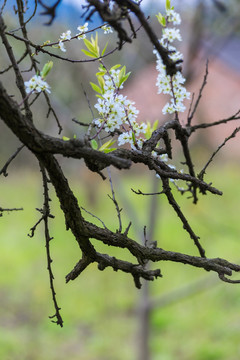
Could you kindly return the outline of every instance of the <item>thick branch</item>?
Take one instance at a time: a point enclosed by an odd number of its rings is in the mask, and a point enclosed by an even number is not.
[[[61,154],[66,157],[78,158],[79,159],[84,158],[87,162],[89,168],[94,171],[99,171],[110,165],[116,166],[118,168],[129,168],[132,163],[128,160],[122,159],[110,154],[106,154],[102,152],[94,150],[86,145],[83,141],[79,140],[64,141],[61,139],[49,136],[44,134],[38,130],[36,128],[32,122],[28,120],[28,118],[22,114],[16,102],[12,100],[0,82],[0,116],[6,124],[12,131],[31,151],[41,153]]]
[[[89,236],[101,241],[105,244],[111,246],[128,249],[128,251],[142,263],[146,260],[150,260],[154,262],[161,261],[170,261],[177,262],[190,265],[196,267],[205,269],[207,271],[212,271],[216,272],[220,275],[221,274],[231,276],[233,271],[240,272],[240,265],[237,265],[220,258],[210,259],[202,257],[193,256],[176,252],[168,251],[164,250],[160,248],[152,248],[141,245],[135,241],[131,239],[124,234],[114,233],[107,229],[100,228],[95,225],[88,222],[84,221],[86,232]]]

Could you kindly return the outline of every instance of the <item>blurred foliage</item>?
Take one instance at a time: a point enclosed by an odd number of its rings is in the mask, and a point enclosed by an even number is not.
[[[137,337],[137,308],[141,292],[135,289],[132,279],[128,275],[107,270],[99,271],[94,264],[75,281],[65,285],[64,277],[79,259],[79,251],[76,243],[70,233],[66,232],[63,217],[54,193],[52,197],[52,213],[57,217],[50,222],[50,231],[54,239],[51,244],[57,295],[64,319],[64,326],[61,330],[47,318],[53,312],[48,281],[43,230],[41,226],[37,229],[34,239],[27,237],[30,227],[39,219],[39,213],[34,209],[42,205],[42,191],[37,174],[26,169],[25,172],[10,172],[9,178],[2,178],[1,206],[14,207],[24,205],[24,212],[5,214],[1,217],[0,294],[0,358],[8,360],[51,360],[60,359],[107,360],[134,359],[136,355]],[[207,291],[202,291],[183,300],[177,300],[162,308],[156,308],[152,314],[151,347],[154,360],[193,360],[225,359],[236,360],[240,357],[239,338],[240,334],[239,301],[240,291],[239,286],[219,282]],[[236,263],[239,259],[240,248],[239,237],[239,202],[236,196],[240,174],[236,166],[216,168],[210,175],[214,185],[224,191],[223,198],[209,195],[201,198],[199,204],[195,207],[190,200],[182,198],[181,205],[189,216],[189,221],[200,236],[203,242],[209,257],[223,256]],[[117,217],[114,213],[114,206],[105,194],[111,191],[107,182],[100,183],[96,174],[85,180],[90,186],[92,193],[97,187],[97,192],[90,194],[84,193],[80,181],[84,181],[84,173],[79,174],[77,169],[71,180],[72,186],[77,192],[80,204],[87,209],[101,216],[106,225],[114,229],[117,225]],[[179,221],[168,207],[164,198],[159,197],[160,212],[154,238],[158,239],[160,247],[170,250],[184,251],[190,254],[198,254],[193,244],[186,236]],[[151,284],[151,298],[158,297],[200,279],[208,278],[214,275],[180,264],[163,263],[153,265],[161,267],[163,278]],[[124,176],[122,188],[117,191],[117,196],[124,189],[125,195],[119,203],[123,207],[124,227],[129,221],[128,211],[130,206],[139,211],[142,227],[146,222],[145,213],[150,201],[148,197],[140,197],[132,193],[130,188],[149,190],[149,179],[144,175]],[[111,252],[120,255],[123,250],[118,249]],[[104,251],[104,244],[95,245]],[[89,204],[89,195],[95,201]],[[142,232],[143,228],[130,231]],[[89,214],[89,220],[95,221]]]

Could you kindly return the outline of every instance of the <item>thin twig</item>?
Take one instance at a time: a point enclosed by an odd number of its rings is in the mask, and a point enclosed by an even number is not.
[[[112,179],[111,174],[110,168],[108,167],[107,166],[107,170],[110,184],[111,188],[112,197],[108,195],[109,197],[113,202],[115,206],[117,213],[117,215],[119,223],[119,227],[118,232],[122,233],[122,225],[121,214],[122,208],[121,210],[116,199],[115,193],[114,191]]]
[[[107,228],[103,221],[98,217],[89,211],[85,209],[85,208],[81,206],[82,211],[83,210],[90,215],[100,221],[105,229],[107,229]]]
[[[165,191],[163,190],[159,192],[145,193],[138,189],[138,191],[137,191],[132,188],[131,187],[131,191],[138,195],[143,195],[148,196],[159,195],[164,194]]]
[[[234,138],[239,131],[240,131],[240,126],[233,131],[231,135],[226,138],[225,139],[221,145],[220,144],[216,150],[215,150],[206,164],[203,168],[198,175],[197,175],[200,180],[203,180],[205,172],[206,173],[207,168],[212,161],[215,156],[220,150],[221,148],[225,146],[225,145],[230,139]]]
[[[8,160],[0,171],[0,175],[3,174],[6,178],[8,175],[7,171],[9,164],[10,166],[10,164],[17,156],[20,152],[25,146],[26,145],[21,145],[16,151]]]
[[[87,123],[82,122],[74,118],[72,118],[72,121],[81,126],[88,127],[89,127],[89,124]]]
[[[53,216],[50,213],[50,208],[49,204],[50,198],[49,199],[48,181],[46,173],[44,168],[40,163],[40,167],[42,175],[44,193],[43,216],[44,225],[45,233],[45,243],[47,259],[47,267],[49,275],[50,287],[52,295],[52,298],[55,310],[55,314],[51,316],[48,318],[52,319],[56,318],[58,320],[51,320],[53,322],[62,327],[63,327],[63,320],[60,313],[60,309],[61,309],[58,305],[56,297],[56,292],[54,286],[54,277],[52,269],[52,260],[50,250],[50,242],[53,238],[50,236],[49,229],[48,219]]]
[[[162,179],[164,192],[167,198],[169,203],[173,208],[183,225],[183,228],[187,231],[197,248],[201,256],[201,257],[205,258],[205,251],[202,247],[199,241],[200,238],[194,232],[188,222],[186,218],[182,212],[173,195],[171,189],[169,185],[169,180],[164,178]]]
[[[207,59],[206,66],[205,74],[204,76],[202,85],[199,91],[199,94],[197,99],[194,105],[194,107],[190,116],[188,117],[187,126],[190,126],[191,124],[192,119],[198,107],[200,100],[201,99],[204,88],[205,87],[207,83],[208,71],[208,61]]]
[[[192,126],[191,125],[190,131],[191,133],[197,130],[198,129],[204,129],[215,126],[228,123],[229,122],[235,120],[239,120],[240,118],[240,116],[237,116],[240,114],[240,110],[239,109],[236,113],[228,118],[227,118],[210,123],[204,123]]]
[[[4,211],[5,212],[20,211],[24,210],[22,209],[24,208],[4,208],[0,207],[0,217],[2,217]]]

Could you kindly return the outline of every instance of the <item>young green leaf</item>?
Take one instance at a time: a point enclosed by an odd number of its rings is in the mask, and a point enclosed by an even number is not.
[[[105,72],[106,72],[106,71],[105,67],[101,64],[99,66],[99,70]]]
[[[169,10],[171,10],[171,0],[166,0],[166,8],[167,12]]]
[[[106,71],[99,71],[101,72],[97,72],[96,75],[97,76],[102,76],[106,74]]]
[[[91,41],[90,41],[87,39],[83,39],[85,45],[89,51],[82,49],[83,52],[88,56],[92,57],[96,57],[96,58],[100,57],[100,54],[98,44],[98,33],[96,33],[96,35],[95,40],[92,35],[91,37]]]
[[[153,125],[152,128],[152,132],[156,130],[158,127],[158,120],[156,120]]]
[[[164,16],[161,16],[163,15],[159,12],[156,16],[158,20],[158,21],[161,25],[165,27],[166,25],[166,20]]]
[[[150,139],[152,133],[151,129],[151,125],[149,121],[147,123],[147,127],[145,133],[145,137],[146,139]]]
[[[96,140],[92,139],[91,142],[92,149],[97,150],[98,148],[98,144]]]
[[[105,82],[102,76],[97,76],[98,82],[100,86],[101,90],[101,94],[102,93],[104,92],[104,88]]]
[[[113,70],[117,69],[118,68],[122,66],[119,64],[115,64],[117,65],[112,66],[110,70],[110,71]]]
[[[45,78],[48,74],[52,68],[53,67],[53,63],[52,61],[48,61],[44,66],[41,72],[40,73],[42,78]]]
[[[96,55],[84,49],[80,50],[86,55],[90,57],[94,58],[98,57]]]
[[[95,47],[94,45],[96,44],[92,43],[94,40],[92,36],[91,38],[91,42],[87,39],[83,39],[85,45],[90,52],[94,53],[95,51]]]
[[[105,153],[105,150],[108,150],[106,149],[111,150],[109,149],[111,145],[112,146],[115,142],[115,140],[110,140],[108,141],[102,145],[99,149],[99,151],[104,151]]]
[[[135,134],[136,133],[132,132],[132,136],[133,144],[137,143],[136,142]]]
[[[111,149],[107,148],[109,149],[104,149],[103,152],[105,153],[109,153],[117,149],[115,148],[109,148]]]
[[[125,82],[128,78],[131,73],[132,72],[128,72],[123,78],[123,82]]]
[[[94,83],[90,82],[90,84],[93,90],[101,94],[102,94],[102,91],[100,87]]]
[[[101,55],[102,57],[105,53],[108,43],[109,42],[107,42],[103,50],[102,51]]]
[[[150,139],[151,136],[154,130],[155,131],[158,127],[158,120],[156,120],[153,125],[152,128],[150,123],[148,120],[147,125],[147,127],[145,133],[145,137],[147,140]]]
[[[126,66],[123,66],[121,70],[120,71],[118,76],[119,80],[118,86],[120,87],[123,83],[128,77],[130,74],[129,72],[126,76],[125,71],[126,73]],[[126,77],[127,75],[127,78]]]
[[[97,57],[100,57],[100,50],[98,44],[98,32],[96,32],[96,34],[95,41],[92,37],[92,42],[93,42],[95,47],[95,51],[97,55]]]

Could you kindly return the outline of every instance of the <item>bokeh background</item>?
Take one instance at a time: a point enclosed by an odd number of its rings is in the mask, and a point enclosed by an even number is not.
[[[43,200],[41,179],[36,161],[27,150],[23,150],[9,169],[9,175],[1,178],[1,208],[24,207],[24,211],[13,213],[4,213],[0,220],[1,247],[0,262],[0,358],[5,360],[76,360],[176,360],[236,360],[240,358],[240,286],[221,283],[215,275],[179,264],[163,263],[153,265],[161,268],[163,278],[150,284],[144,284],[142,290],[135,289],[132,279],[127,275],[107,269],[101,273],[93,263],[75,282],[65,284],[65,275],[74,267],[80,256],[73,236],[65,230],[65,224],[55,194],[51,189],[51,211],[55,218],[51,220],[50,231],[54,239],[51,243],[56,292],[64,320],[63,329],[57,327],[48,317],[54,313],[49,286],[43,229],[39,226],[33,238],[28,237],[31,228],[40,217],[36,208],[41,208]],[[187,79],[187,87],[197,96],[205,71],[207,58],[209,62],[208,81],[194,123],[217,121],[232,115],[240,109],[240,19],[240,6],[238,1],[176,1],[172,2],[182,15],[181,32],[184,40],[181,46],[185,58],[183,72]],[[222,257],[236,263],[240,261],[239,194],[240,167],[239,162],[239,136],[226,145],[209,168],[206,179],[223,192],[223,197],[210,195],[201,197],[197,206],[192,204],[191,200],[176,194],[193,228],[200,237],[208,257]],[[197,255],[196,249],[182,228],[181,224],[164,198],[139,197],[132,192],[132,188],[148,192],[161,189],[161,182],[140,166],[134,166],[131,171],[111,172],[117,198],[121,207],[125,227],[131,219],[133,223],[130,235],[142,241],[143,227],[147,226],[148,233],[164,249]],[[72,64],[54,60],[54,67],[48,79],[52,89],[51,100],[64,128],[60,136],[83,137],[84,129],[73,122],[72,117],[88,123],[93,119],[87,101],[93,106],[97,100],[89,84],[97,70],[97,64]],[[155,60],[151,46],[141,30],[132,45],[125,45],[122,52],[116,52],[105,60],[109,66],[119,63],[132,72],[124,91],[140,111],[139,121],[166,121],[160,111],[166,100],[157,94],[155,83],[156,79]],[[90,173],[81,161],[59,159],[82,207],[100,217],[109,228],[116,229],[117,219],[113,204],[107,195],[111,191],[109,181],[102,182],[97,174]],[[77,1],[65,1],[59,9],[56,20],[51,27],[44,26],[45,19],[38,14],[29,29],[33,42],[40,43],[57,40],[62,32],[71,29],[73,34],[77,26],[84,23],[83,12]],[[237,126],[237,121],[205,131],[199,131],[192,140],[192,150],[197,172],[201,170],[212,153]],[[58,137],[58,130],[53,117],[46,118],[47,107],[42,97],[34,105],[35,121],[39,129]],[[4,125],[0,122],[0,161],[2,166],[20,144]],[[145,1],[145,9],[160,38],[161,30],[154,15],[163,10],[164,1]],[[82,59],[82,44],[77,41],[67,45],[69,57]],[[9,29],[16,27],[13,8],[14,1],[8,1],[5,15]],[[3,74],[0,79],[7,84],[8,91],[16,96],[14,74]],[[96,242],[95,246],[102,251],[126,257],[124,250],[111,250]],[[114,48],[116,37],[104,35],[100,40],[103,48],[107,40],[109,49]],[[2,70],[8,63],[5,52],[0,50],[0,64]],[[174,164],[180,169],[182,159],[176,147]],[[23,47],[11,40],[18,57],[22,54]],[[50,59],[46,56],[38,55],[42,65]],[[93,29],[99,22],[97,16],[90,25]],[[86,217],[91,221],[98,221],[87,213]],[[31,74],[26,73],[26,81]],[[151,307],[146,311],[147,303]]]

